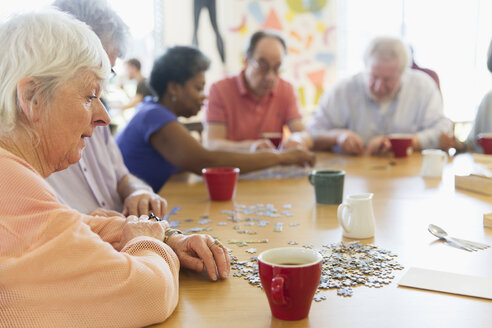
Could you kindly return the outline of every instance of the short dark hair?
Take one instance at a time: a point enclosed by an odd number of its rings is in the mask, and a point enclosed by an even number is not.
[[[153,90],[160,100],[167,90],[168,83],[173,82],[180,84],[184,84],[184,83],[198,74],[198,73],[206,71],[210,65],[210,61],[201,51],[194,47],[188,46],[176,46],[166,50],[164,54],[157,58],[153,66],[149,79],[149,85]]]
[[[126,64],[129,65],[134,66],[136,69],[140,71],[141,69],[141,64],[140,60],[139,60],[135,58],[132,58],[128,60],[127,59]]]
[[[286,54],[287,48],[285,40],[283,39],[281,35],[273,31],[269,30],[261,30],[256,32],[250,37],[246,49],[246,54],[248,59],[249,59],[253,58],[253,54],[257,45],[260,40],[266,37],[269,37],[277,39],[281,44]]]

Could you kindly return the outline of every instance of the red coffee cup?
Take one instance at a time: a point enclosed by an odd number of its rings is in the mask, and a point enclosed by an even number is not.
[[[235,195],[236,187],[236,183],[238,179],[239,172],[240,172],[239,168],[225,167],[216,167],[214,168],[206,168],[202,169],[202,176],[206,184],[210,199],[214,201],[224,201],[233,199]]]
[[[482,147],[484,154],[492,154],[492,133],[480,133],[477,137],[477,143]]]
[[[262,137],[271,141],[276,148],[280,148],[279,147],[282,141],[283,135],[281,132],[264,132],[266,133],[262,133]]]
[[[267,296],[272,314],[276,318],[284,320],[299,320],[308,316],[313,297],[318,287],[321,275],[322,261],[322,256],[317,252],[313,250],[299,247],[285,247],[281,248],[275,248],[262,252],[258,257],[259,274],[262,285]]]
[[[393,134],[389,136],[389,137],[394,155],[395,158],[398,158],[407,157],[410,152],[411,152],[412,148],[413,136],[410,134]]]

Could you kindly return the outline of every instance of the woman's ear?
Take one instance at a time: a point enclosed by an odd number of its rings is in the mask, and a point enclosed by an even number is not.
[[[172,82],[168,82],[167,87],[166,89],[169,94],[172,95],[176,96],[177,92],[178,92],[178,88],[179,84],[175,82],[171,81]]]
[[[166,90],[166,92],[170,98],[173,103],[174,103],[177,101],[180,96],[182,89],[182,85],[178,84],[180,83],[172,82],[168,82]]]
[[[35,95],[39,87],[39,86],[35,78],[29,77],[23,77],[17,84],[17,93],[18,101],[22,111],[27,119],[34,122],[38,121],[40,117],[39,99]]]

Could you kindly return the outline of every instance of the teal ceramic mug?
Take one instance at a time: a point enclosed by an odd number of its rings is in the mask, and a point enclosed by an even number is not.
[[[314,170],[309,174],[308,178],[310,183],[314,186],[315,192],[316,203],[321,204],[341,204],[343,200],[343,194],[345,171],[341,170]]]

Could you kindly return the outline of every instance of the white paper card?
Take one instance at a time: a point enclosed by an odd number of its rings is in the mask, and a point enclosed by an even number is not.
[[[417,268],[410,268],[400,280],[398,285],[403,286],[455,294],[490,299],[492,299],[492,278],[467,275]]]

